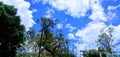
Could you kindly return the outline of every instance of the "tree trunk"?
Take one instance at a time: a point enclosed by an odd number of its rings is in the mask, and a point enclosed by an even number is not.
[[[40,51],[41,47],[39,47],[38,57],[42,56],[40,55],[41,51],[41,49]]]

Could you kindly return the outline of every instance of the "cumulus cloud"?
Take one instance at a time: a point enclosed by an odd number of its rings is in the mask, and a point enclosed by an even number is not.
[[[104,9],[101,5],[101,1],[97,0],[91,0],[90,2],[91,6],[92,14],[88,17],[94,21],[107,21],[106,14],[104,13]]]
[[[80,42],[82,42],[82,43],[80,43],[79,45],[83,47],[86,48],[86,47],[89,47],[89,48],[95,48],[98,47],[96,46],[96,42],[95,42],[98,39],[98,35],[100,34],[100,31],[102,28],[106,27],[105,24],[101,22],[91,22],[87,25],[87,27],[81,30],[78,30],[75,34],[77,37],[79,37],[80,40]],[[81,50],[83,50],[82,48]],[[78,47],[80,47],[78,46]],[[77,44],[78,45],[78,44]],[[85,44],[85,45],[84,44]],[[82,45],[83,45],[83,46]],[[80,48],[79,49],[80,49]]]
[[[112,20],[115,19],[116,19],[117,15],[116,16],[116,12],[108,11],[107,15],[107,19],[109,19],[108,22],[112,23]]]
[[[68,33],[68,39],[73,40],[77,40],[74,34],[72,33]]]
[[[43,4],[47,4],[47,3],[53,7],[51,8],[53,8],[59,11],[62,11],[66,14],[76,18],[84,17],[88,16],[89,20],[90,19],[93,21],[104,21],[105,22],[110,20],[114,18],[115,16],[116,18],[116,13],[114,12],[109,12],[105,13],[104,11],[106,10],[102,7],[101,3],[102,5],[103,0],[43,0],[43,2],[42,0]],[[110,6],[109,5],[108,10],[113,10],[119,7],[120,7],[120,5],[116,5],[118,6]],[[89,17],[87,13],[88,13],[89,10],[91,10],[91,14],[90,12],[89,15]],[[110,18],[111,17],[113,18]]]
[[[32,24],[36,24],[35,23],[32,18],[33,18],[32,14],[33,12],[29,10],[30,4],[30,3],[23,0],[12,0],[14,1],[10,0],[0,0],[1,1],[5,3],[5,4],[12,5],[19,10],[17,12],[18,17],[19,15],[22,21],[21,20],[21,24],[24,24],[27,31],[28,30],[30,30],[28,29],[34,25]]]
[[[44,5],[45,4],[48,3],[49,4],[54,8],[61,11],[65,12],[65,14],[69,15],[76,18],[77,17],[78,18],[87,16],[88,9],[89,11],[91,9],[92,12],[89,17],[89,18],[94,21],[107,21],[107,18],[105,12],[104,14],[104,9],[101,5],[101,2],[103,1],[97,0],[43,0]]]
[[[78,17],[78,18],[82,16],[85,16],[87,11],[89,8],[89,0],[43,0],[44,5],[46,3],[47,3],[51,5],[52,5],[52,7],[58,10],[63,11],[67,14],[70,15],[74,17]]]
[[[119,31],[120,25],[116,26],[111,25],[107,26],[102,22],[90,22],[84,29],[78,30],[75,34],[75,36],[77,36],[79,40],[78,42],[74,43],[74,44],[77,48],[79,50],[86,50],[93,49],[97,49],[97,45],[96,42],[99,37],[98,37],[101,33],[100,34],[100,30],[104,28],[113,27],[114,29],[113,33],[111,34],[113,35],[112,39],[114,39],[113,44],[115,48],[114,47],[114,51],[116,51],[120,50],[119,48],[120,48],[119,42],[120,44],[119,40],[120,40],[119,36],[120,37],[119,33],[120,35],[120,29]]]
[[[58,23],[57,26],[58,29],[62,29],[63,28],[63,24],[62,23]]]
[[[71,30],[69,31],[71,32],[77,28],[75,27],[74,27],[70,24],[65,24],[67,25],[65,27]]]

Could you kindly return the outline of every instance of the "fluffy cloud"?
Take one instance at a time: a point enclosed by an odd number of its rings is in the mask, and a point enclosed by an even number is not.
[[[72,33],[69,33],[68,35],[68,39],[73,40],[78,40],[74,37],[76,36]]]
[[[108,6],[107,11],[108,9],[107,18],[108,19],[110,19],[107,21],[112,22],[113,19],[116,19],[117,15],[116,14],[116,9],[120,7],[120,5],[116,5],[118,6]]]
[[[64,13],[73,17],[77,17],[78,18],[87,16],[88,9],[89,10],[93,11],[92,12],[89,17],[91,20],[96,21],[107,21],[107,17],[105,13],[104,14],[104,9],[101,5],[101,2],[103,1],[97,0],[43,0],[44,5],[45,4],[48,3],[49,4],[54,8],[58,10],[66,12]]]
[[[97,49],[97,47],[96,42],[99,37],[98,37],[100,34],[100,30],[103,28],[113,27],[114,28],[114,32],[112,33],[113,37],[112,38],[114,39],[113,44],[115,48],[114,51],[120,50],[119,48],[120,48],[119,42],[120,44],[119,40],[120,40],[119,36],[120,37],[119,33],[120,35],[120,29],[119,31],[120,25],[116,26],[111,25],[107,26],[102,22],[91,22],[87,25],[89,26],[87,26],[83,29],[82,30],[78,30],[75,34],[75,36],[79,37],[79,41],[74,44],[77,48],[79,50],[86,50],[93,49]]]
[[[32,14],[33,12],[29,10],[30,5],[31,4],[23,0],[12,0],[14,1],[10,0],[0,0],[1,1],[5,3],[5,4],[12,5],[19,10],[17,12],[18,17],[19,15],[22,21],[21,20],[21,24],[24,24],[27,31],[28,30],[30,30],[28,29],[34,25],[32,24],[36,24],[35,23],[32,18],[33,18]]]
[[[61,23],[57,24],[57,28],[60,29],[64,28],[63,27],[63,25],[64,24]]]
[[[106,10],[102,7],[101,3],[102,5],[103,0],[43,0],[43,2],[42,0],[43,4],[47,4],[47,3],[52,6],[52,8],[56,9],[57,10],[62,11],[66,14],[76,18],[84,17],[89,16],[87,17],[93,21],[104,21],[105,22],[110,20],[116,17],[116,13],[114,12],[112,12],[108,11],[107,13],[103,12]],[[112,10],[117,8],[120,7],[120,5],[116,6],[109,6],[108,9],[109,10]],[[89,10],[91,10],[91,13],[88,13]],[[110,18],[111,17],[113,18]]]
[[[120,25],[116,26],[111,26],[114,27],[113,37],[114,41],[113,44],[119,44],[120,42],[119,43],[120,37]],[[114,48],[120,48],[120,46],[118,45]],[[116,49],[119,50],[120,50],[120,49]]]
[[[71,24],[67,24],[65,27],[71,30],[69,31],[71,32],[77,28],[75,26],[74,28]]]
[[[97,41],[99,33],[100,34],[100,30],[105,27],[106,27],[105,24],[101,22],[90,22],[87,27],[81,30],[78,30],[75,34],[76,36],[79,37],[80,40],[79,42],[83,42],[79,44],[78,48],[80,46],[82,46],[83,48],[89,47],[89,48],[95,48],[98,47],[96,46],[96,42],[95,41]],[[81,48],[81,50],[84,50]],[[76,44],[75,45],[76,45]],[[78,44],[77,44],[78,45]],[[83,46],[82,46],[83,45]],[[80,48],[79,48],[80,49]]]
[[[101,5],[101,1],[99,0],[91,0],[90,2],[91,6],[92,14],[88,17],[94,21],[107,21],[106,14],[104,13],[104,9]]]
[[[64,11],[65,13],[74,17],[78,17],[85,16],[87,11],[89,8],[89,0],[43,0],[43,3],[47,3],[51,5],[53,5],[51,6],[58,10]]]

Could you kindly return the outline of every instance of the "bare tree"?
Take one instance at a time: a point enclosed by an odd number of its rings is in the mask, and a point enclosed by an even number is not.
[[[97,42],[98,44],[98,50],[102,52],[102,51],[107,52],[108,52],[112,53],[113,45],[112,32],[115,30],[111,27],[107,28],[103,28],[101,31],[101,35],[100,33],[99,38]]]

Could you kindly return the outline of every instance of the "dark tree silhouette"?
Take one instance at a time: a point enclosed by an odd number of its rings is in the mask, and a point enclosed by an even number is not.
[[[6,5],[1,2],[0,3],[0,57],[15,57],[16,51],[17,48],[21,46],[20,44],[23,43],[25,38],[24,33],[24,26],[20,24],[20,20],[21,21],[19,16],[16,16],[17,9],[16,9],[12,6]]]

